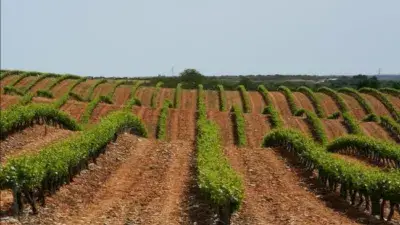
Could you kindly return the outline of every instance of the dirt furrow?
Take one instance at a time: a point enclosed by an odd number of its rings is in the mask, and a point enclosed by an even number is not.
[[[57,100],[53,99],[51,99],[43,97],[34,97],[32,100],[32,102],[36,103],[40,103],[49,104]]]
[[[345,102],[348,106],[350,111],[356,118],[356,119],[361,120],[366,116],[365,112],[361,106],[355,98],[349,95],[341,93],[338,94],[343,98]]]
[[[294,98],[296,103],[298,107],[298,108],[302,108],[309,111],[314,112],[315,112],[314,108],[309,98],[304,94],[300,92],[293,92]]]
[[[340,111],[335,101],[329,96],[323,93],[315,93],[315,94],[320,101],[321,105],[323,108],[326,115],[327,116],[328,116],[336,112],[340,112]]]
[[[61,108],[61,110],[67,113],[72,117],[78,121],[79,121],[85,110],[87,105],[85,103],[73,100],[68,100]]]
[[[27,77],[26,77],[19,81],[15,86],[15,87],[19,89],[24,87],[31,83],[33,81],[39,78],[39,76],[29,76]]]
[[[144,116],[140,117],[146,126],[146,127],[148,131],[149,138],[153,138],[154,139],[156,138],[157,124],[160,111],[160,109],[154,109],[147,107],[143,107],[143,115]]]
[[[196,111],[197,107],[197,90],[191,90],[183,89],[182,92],[182,96],[180,106],[181,109]]]
[[[282,117],[285,117],[292,116],[292,114],[285,96],[280,92],[269,92],[272,103],[274,106],[279,112]]]
[[[365,133],[366,135],[379,139],[391,141],[396,142],[396,139],[392,138],[390,134],[376,122],[364,122],[360,123],[360,126]]]
[[[172,104],[174,100],[174,95],[175,89],[169,88],[161,88],[161,89],[158,95],[157,107],[159,107],[161,108],[165,100],[169,100]]]
[[[91,117],[90,121],[93,123],[96,123],[100,121],[101,119],[102,118],[106,116],[110,113],[114,111],[117,111],[122,109],[122,106],[103,103],[99,103],[93,111]]]
[[[49,77],[51,78],[46,78],[40,81],[34,85],[30,91],[30,92],[35,93],[39,90],[46,89],[47,89],[47,87],[57,79],[55,78]]]
[[[151,87],[139,87],[139,88],[136,93],[136,97],[141,101],[142,106],[150,107],[151,105],[151,97],[155,88]]]
[[[213,110],[218,111],[220,106],[219,105],[219,93],[217,91],[209,90],[205,90],[204,93],[207,110]]]
[[[89,79],[85,81],[78,84],[72,91],[73,92],[77,94],[86,99],[88,97],[89,93],[89,91],[93,85],[98,81],[94,79]]]
[[[64,80],[51,89],[52,94],[53,92],[54,98],[58,98],[64,95],[68,90],[76,81],[75,79],[68,79]]]
[[[252,113],[256,113],[259,114],[263,112],[265,105],[264,99],[263,99],[261,94],[259,92],[253,91],[248,91],[248,92],[250,99],[251,102],[250,103],[252,107]]]
[[[361,93],[362,97],[370,104],[373,110],[377,115],[382,116],[382,115],[391,117],[391,115],[384,105],[376,98],[375,97],[368,94],[365,94]]]
[[[178,139],[180,140],[184,140],[190,142],[194,142],[195,138],[195,129],[196,125],[195,116],[195,112],[191,110],[179,110],[178,119]]]
[[[321,119],[325,127],[325,131],[329,141],[333,140],[341,136],[343,136],[347,134],[347,132],[346,127],[342,124],[343,123],[339,120]]]
[[[114,94],[113,98],[114,104],[121,105],[122,105],[126,104],[130,97],[132,89],[132,86],[126,85],[122,85],[118,87],[117,88]]]
[[[245,119],[246,131],[245,129],[248,144],[249,148],[257,148],[261,146],[263,139],[264,136],[271,130],[269,122],[267,116],[266,116],[262,114],[244,114]]]
[[[20,97],[19,96],[9,95],[0,95],[0,109],[3,110],[4,110],[15,104],[16,104],[20,101]]]
[[[19,78],[19,76],[17,75],[11,75],[6,77],[0,81],[1,92],[3,92],[3,88],[13,82]]]
[[[397,97],[390,95],[386,94],[386,96],[388,99],[394,106],[397,111],[400,111],[400,98],[398,97]]]
[[[232,224],[236,225],[249,224],[342,224],[357,224],[342,214],[327,206],[326,202],[322,201],[320,197],[311,192],[296,172],[283,161],[280,154],[273,149],[266,149],[260,148],[246,149],[228,148],[226,153],[232,166],[244,178],[245,192],[245,198],[242,206],[238,213],[233,217]]]
[[[107,96],[112,90],[114,85],[114,82],[106,82],[101,84],[96,87],[93,93],[92,99],[102,96],[101,95]]]
[[[216,122],[219,127],[222,140],[221,140],[223,145],[228,146],[234,146],[235,144],[235,140],[234,129],[233,124],[231,119],[231,115],[229,112],[209,111],[208,110],[207,115],[209,119]]]
[[[300,117],[289,116],[283,118],[284,123],[284,127],[287,128],[296,129],[307,135],[311,137],[311,131],[307,123],[304,118]]]
[[[227,111],[228,110],[230,110],[233,105],[237,105],[237,106],[242,108],[243,107],[241,97],[239,91],[224,91],[226,96]]]

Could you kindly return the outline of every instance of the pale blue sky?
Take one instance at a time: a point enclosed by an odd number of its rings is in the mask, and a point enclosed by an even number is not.
[[[147,76],[162,73],[170,74],[171,67],[174,66],[176,74],[186,68],[195,68],[206,75],[223,74],[349,74],[373,74],[381,67],[383,73],[400,73],[400,0],[259,0],[167,0],[113,0],[1,0],[1,68],[8,68],[96,76]]]

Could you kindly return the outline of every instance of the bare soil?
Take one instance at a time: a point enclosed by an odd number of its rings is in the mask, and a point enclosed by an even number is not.
[[[71,91],[79,95],[84,98],[86,98],[88,97],[90,88],[98,81],[94,79],[89,79],[85,81],[80,83],[76,86],[75,85],[74,89]]]
[[[30,92],[35,93],[39,90],[47,89],[47,87],[57,79],[55,78],[49,77],[51,78],[46,78],[40,81],[34,85],[30,91]]]
[[[18,79],[20,77],[17,75],[10,75],[12,76],[8,76],[1,80],[0,81],[1,93],[3,93],[3,89],[4,87]]]
[[[287,117],[292,116],[292,114],[285,96],[280,92],[269,92],[272,103],[274,106],[278,111],[282,117]]]
[[[154,139],[156,138],[157,126],[157,124],[160,112],[160,109],[153,109],[149,107],[134,107],[134,112],[143,122],[145,124],[148,131],[149,138]]]
[[[340,112],[340,111],[336,103],[330,96],[323,93],[317,93],[316,91],[315,95],[319,98],[321,105],[323,108],[326,115],[327,116],[328,116],[336,112]]]
[[[141,101],[142,106],[150,107],[151,105],[151,97],[155,88],[151,87],[139,87],[139,88],[136,93],[136,97]]]
[[[219,126],[220,130],[221,141],[223,145],[228,146],[235,146],[235,140],[234,129],[231,117],[231,113],[229,112],[212,111],[208,111],[207,114],[208,118],[213,121]]]
[[[378,123],[374,122],[362,122],[361,121],[360,126],[366,135],[379,139],[396,142],[397,141],[393,138],[391,136],[386,130],[387,129],[382,128]]]
[[[99,103],[93,111],[90,119],[91,123],[98,123],[101,119],[102,118],[106,116],[110,113],[114,111],[121,110],[123,106],[119,105],[115,105],[103,103]]]
[[[21,88],[26,86],[32,82],[33,81],[39,78],[39,76],[29,76],[27,77],[26,77],[19,81],[15,86],[17,88]]]
[[[158,94],[157,103],[157,107],[162,107],[165,100],[169,100],[172,104],[174,101],[174,97],[175,89],[169,88],[161,88]]]
[[[0,109],[3,110],[7,109],[8,108],[13,105],[18,103],[21,97],[20,96],[8,95],[0,95]]]
[[[233,105],[237,105],[237,106],[243,108],[242,101],[239,91],[226,91],[225,89],[224,93],[225,91],[226,98],[227,110],[230,110]]]
[[[308,111],[315,112],[315,110],[309,98],[304,94],[300,92],[293,92],[294,97],[296,105],[300,108],[302,108]]]
[[[36,103],[40,103],[49,104],[55,101],[55,99],[51,99],[43,97],[34,97],[32,100],[32,102]]]
[[[262,114],[256,114],[252,113],[254,114],[244,114],[245,119],[246,131],[245,129],[247,140],[247,146],[250,148],[257,148],[261,147],[264,136],[268,133],[271,129],[268,119],[268,117]]]
[[[374,111],[377,115],[382,116],[382,115],[391,117],[391,115],[384,105],[376,98],[373,96],[366,94],[361,93],[362,97],[369,103]]]
[[[329,141],[333,140],[337,138],[345,135],[348,133],[346,128],[342,123],[342,121],[338,120],[325,119],[321,119],[325,127],[325,130]]]
[[[54,97],[54,98],[58,98],[62,96],[67,93],[69,89],[77,80],[75,79],[68,79],[64,80],[60,83],[56,85],[56,86],[52,88],[51,92],[53,93]]]
[[[353,97],[349,95],[341,93],[338,94],[344,99],[344,100],[348,106],[351,113],[354,115],[357,120],[362,120],[366,115],[365,111],[363,109],[356,99]]]
[[[262,113],[265,107],[265,103],[263,98],[261,94],[258,92],[253,91],[249,91],[248,93],[250,98],[250,103],[252,107],[252,113],[256,113],[258,114]]]
[[[105,95],[105,96],[109,94],[112,90],[115,84],[116,83],[112,82],[108,81],[109,82],[103,83],[97,86],[94,90],[92,97],[93,99],[102,96],[100,95]]]
[[[204,93],[207,110],[213,110],[218,111],[220,107],[219,98],[219,93],[217,91],[209,90],[205,90]]]
[[[388,99],[394,106],[397,111],[400,111],[400,98],[398,97],[397,97],[390,95],[386,94],[386,96]]]
[[[307,123],[304,118],[300,117],[288,116],[290,117],[283,117],[282,120],[283,118],[285,128],[289,128],[296,129],[300,131],[304,134],[310,136],[308,137],[312,137],[311,131]]]
[[[182,140],[190,142],[194,142],[195,138],[195,131],[196,125],[195,116],[195,112],[191,110],[185,110],[169,109],[167,121],[167,138],[169,141]]]
[[[182,89],[181,98],[180,109],[184,109],[187,110],[196,111],[197,107],[197,90],[194,90]]]
[[[122,85],[118,86],[114,94],[113,98],[114,104],[121,105],[122,105],[126,104],[130,97],[132,90],[132,86],[126,85]]]
[[[85,110],[87,105],[86,103],[81,102],[73,100],[68,100],[61,108],[61,110],[67,113],[76,120],[79,121]]]

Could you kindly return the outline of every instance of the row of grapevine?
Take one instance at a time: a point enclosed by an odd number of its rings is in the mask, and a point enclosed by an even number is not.
[[[158,82],[156,85],[155,89],[152,94],[151,99],[151,106],[152,108],[156,108],[157,106],[157,100],[158,94],[160,90],[162,85],[163,85],[163,82]]]
[[[46,74],[44,74],[38,77],[38,78],[34,80],[27,86],[23,88],[25,93],[29,91],[38,83],[43,80],[47,78],[53,77],[57,77],[57,75],[48,73]]]
[[[219,85],[217,86],[218,90],[219,104],[219,110],[222,111],[226,111],[227,109],[227,101],[223,85]]]
[[[250,98],[248,93],[243,85],[239,85],[237,89],[239,90],[241,98],[243,105],[243,111],[246,113],[250,113],[252,109],[250,101]]]
[[[168,111],[171,106],[172,108],[172,104],[170,101],[166,100],[166,102],[165,100],[161,109],[160,114],[158,119],[156,133],[157,139],[164,140],[166,139],[167,133],[167,127]]]
[[[279,113],[275,108],[270,98],[268,90],[266,89],[264,85],[259,85],[258,88],[259,93],[261,94],[266,105],[266,106],[263,111],[263,115],[264,114],[270,115],[269,116],[270,123],[272,128],[278,128],[282,127],[284,123],[283,122],[282,118],[281,118]]]
[[[322,122],[318,116],[313,112],[307,111],[305,111],[306,117],[306,122],[308,123],[312,133],[317,142],[318,142],[323,145],[325,145],[328,143],[328,139],[326,134],[324,126]]]
[[[361,135],[365,134],[364,133],[361,128],[358,122],[349,112],[346,112],[342,114],[344,122],[345,125],[347,129],[350,134]]]
[[[38,152],[40,153],[14,158],[9,160],[4,167],[0,167],[0,189],[12,189],[14,198],[14,205],[19,206],[14,213],[18,213],[18,209],[22,209],[24,200],[32,206],[33,213],[37,213],[36,202],[36,198],[39,198],[44,205],[45,197],[45,192],[53,193],[61,186],[72,181],[74,176],[78,174],[83,169],[87,168],[88,162],[91,158],[95,163],[99,154],[104,151],[106,146],[110,141],[114,140],[119,132],[128,130],[142,136],[147,137],[147,132],[144,125],[137,117],[130,113],[122,111],[118,111],[111,114],[104,119],[97,125],[91,129],[84,131],[79,134],[45,147]]]
[[[387,130],[399,143],[400,141],[400,124],[396,123],[397,122],[390,118],[385,116],[381,116],[380,118],[380,122],[379,122],[381,126]]]
[[[356,135],[346,135],[348,136],[338,138],[333,141],[326,147],[329,152],[338,152],[361,156],[369,158],[374,161],[379,163],[383,163],[387,165],[387,166],[391,166],[396,168],[400,168],[400,146],[386,141],[373,139],[369,137]]]
[[[47,90],[50,91],[58,84],[65,80],[70,79],[81,79],[82,77],[74,75],[67,74],[65,75],[59,76],[57,79],[48,86]]]
[[[99,86],[101,84],[105,83],[108,81],[105,79],[102,79],[98,80],[90,87],[87,99],[87,101],[91,101],[92,99],[92,97],[94,93],[94,91],[98,85]]]
[[[203,92],[203,87],[199,84],[197,127],[196,143],[197,157],[197,178],[198,186],[202,194],[211,204],[219,217],[220,222],[224,224],[230,224],[230,220],[232,213],[238,210],[243,200],[244,194],[243,182],[236,172],[232,168],[224,155],[221,143],[220,132],[217,124],[207,119],[206,112],[206,108],[202,92]]]
[[[113,99],[113,97],[117,88],[122,85],[130,83],[126,80],[120,80],[115,82],[113,87],[112,89],[108,95],[111,98],[109,99]]]
[[[80,120],[80,122],[84,124],[88,123],[93,112],[97,105],[101,102],[107,103],[108,104],[112,104],[112,99],[109,98],[109,96],[101,96],[94,99],[95,100],[90,101],[86,107],[85,111],[82,116]]]
[[[131,109],[133,105],[139,105],[140,107],[141,103],[140,100],[135,97],[136,92],[139,87],[143,82],[144,81],[137,81],[132,87],[129,100],[126,102],[125,107],[126,108]]]
[[[36,96],[48,98],[52,98],[54,97],[52,93],[53,92],[51,92],[48,90],[38,90],[36,94],[38,95]]]
[[[400,113],[396,111],[395,107],[393,105],[387,98],[384,94],[377,90],[376,89],[364,87],[359,90],[360,92],[369,94],[375,97],[381,101],[384,106],[385,106],[392,116],[396,121],[400,119]]]
[[[287,100],[289,107],[291,111],[294,116],[300,116],[304,113],[304,109],[299,109],[296,104],[294,98],[293,94],[290,89],[284,86],[279,86],[278,90],[282,92],[285,96]]]
[[[245,119],[242,111],[241,108],[236,105],[233,105],[232,108],[232,113],[233,111],[232,117],[233,115],[233,121],[235,133],[236,144],[239,146],[244,146],[247,144],[247,140],[245,128]]]
[[[340,88],[338,91],[342,93],[350,95],[356,99],[357,101],[361,106],[366,114],[374,114],[374,113],[371,106],[370,105],[361,95],[358,91],[352,88],[345,87],[347,88]]]
[[[75,87],[81,83],[87,80],[87,78],[83,77],[79,79],[67,90],[67,91],[64,95],[53,103],[53,107],[57,108],[61,108],[68,100],[70,98],[70,94]]]
[[[180,106],[181,99],[182,89],[182,84],[180,83],[178,83],[174,93],[174,98],[173,107],[175,108],[179,108]]]
[[[38,104],[30,104],[32,105],[23,106],[21,105],[12,107],[11,109],[2,111],[0,115],[0,131],[2,138],[6,137],[10,134],[21,130],[38,123],[44,123],[52,125],[59,125],[67,129],[72,130],[79,130],[81,129],[77,122],[69,117],[69,115],[52,107],[48,105]]]
[[[303,86],[302,86],[297,89],[297,90],[302,93],[306,95],[311,102],[313,106],[315,111],[319,118],[323,118],[325,117],[325,113],[318,98],[317,97],[311,89],[307,87]]]
[[[396,97],[400,97],[400,90],[393,88],[385,87],[387,88],[380,88],[379,91],[381,91],[383,93],[389,94],[394,96]]]
[[[17,84],[22,80],[27,77],[31,76],[31,74],[29,73],[25,73],[27,72],[20,74],[17,79],[7,85],[8,86],[13,87]]]
[[[377,168],[366,167],[358,163],[350,162],[334,157],[322,147],[317,145],[310,139],[304,136],[299,132],[292,130],[281,129],[279,130],[274,130],[264,137],[263,145],[266,147],[279,147],[296,154],[300,161],[306,169],[317,172],[319,180],[333,192],[340,189],[340,195],[347,200],[350,193],[351,204],[355,204],[357,194],[360,196],[359,201],[361,202],[365,199],[372,203],[372,215],[381,215],[382,219],[385,214],[383,206],[389,201],[391,206],[388,221],[392,218],[394,211],[394,206],[400,203],[400,173],[396,171],[385,172]]]
[[[334,90],[330,88],[326,87],[322,87],[318,89],[318,93],[319,92],[326,94],[332,98],[336,103],[340,111],[343,113],[348,111],[348,108],[346,104],[345,103],[344,99]]]
[[[20,96],[24,95],[24,92],[19,89],[15,88],[17,87],[11,86],[6,86],[3,88],[4,94],[13,95],[20,95]]]

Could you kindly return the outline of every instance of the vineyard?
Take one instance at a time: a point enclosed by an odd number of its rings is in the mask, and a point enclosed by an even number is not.
[[[144,79],[83,77],[79,76],[9,70],[1,73],[0,126],[1,137],[0,168],[0,224],[253,224],[400,224],[400,91],[392,88],[345,88],[335,89],[324,87],[313,89],[303,86],[294,90],[282,85],[275,91],[271,91],[261,84],[256,91],[248,91],[244,85],[229,90],[220,84],[209,90],[199,84],[196,89],[188,89],[183,82],[168,88],[161,80],[154,84]]]

